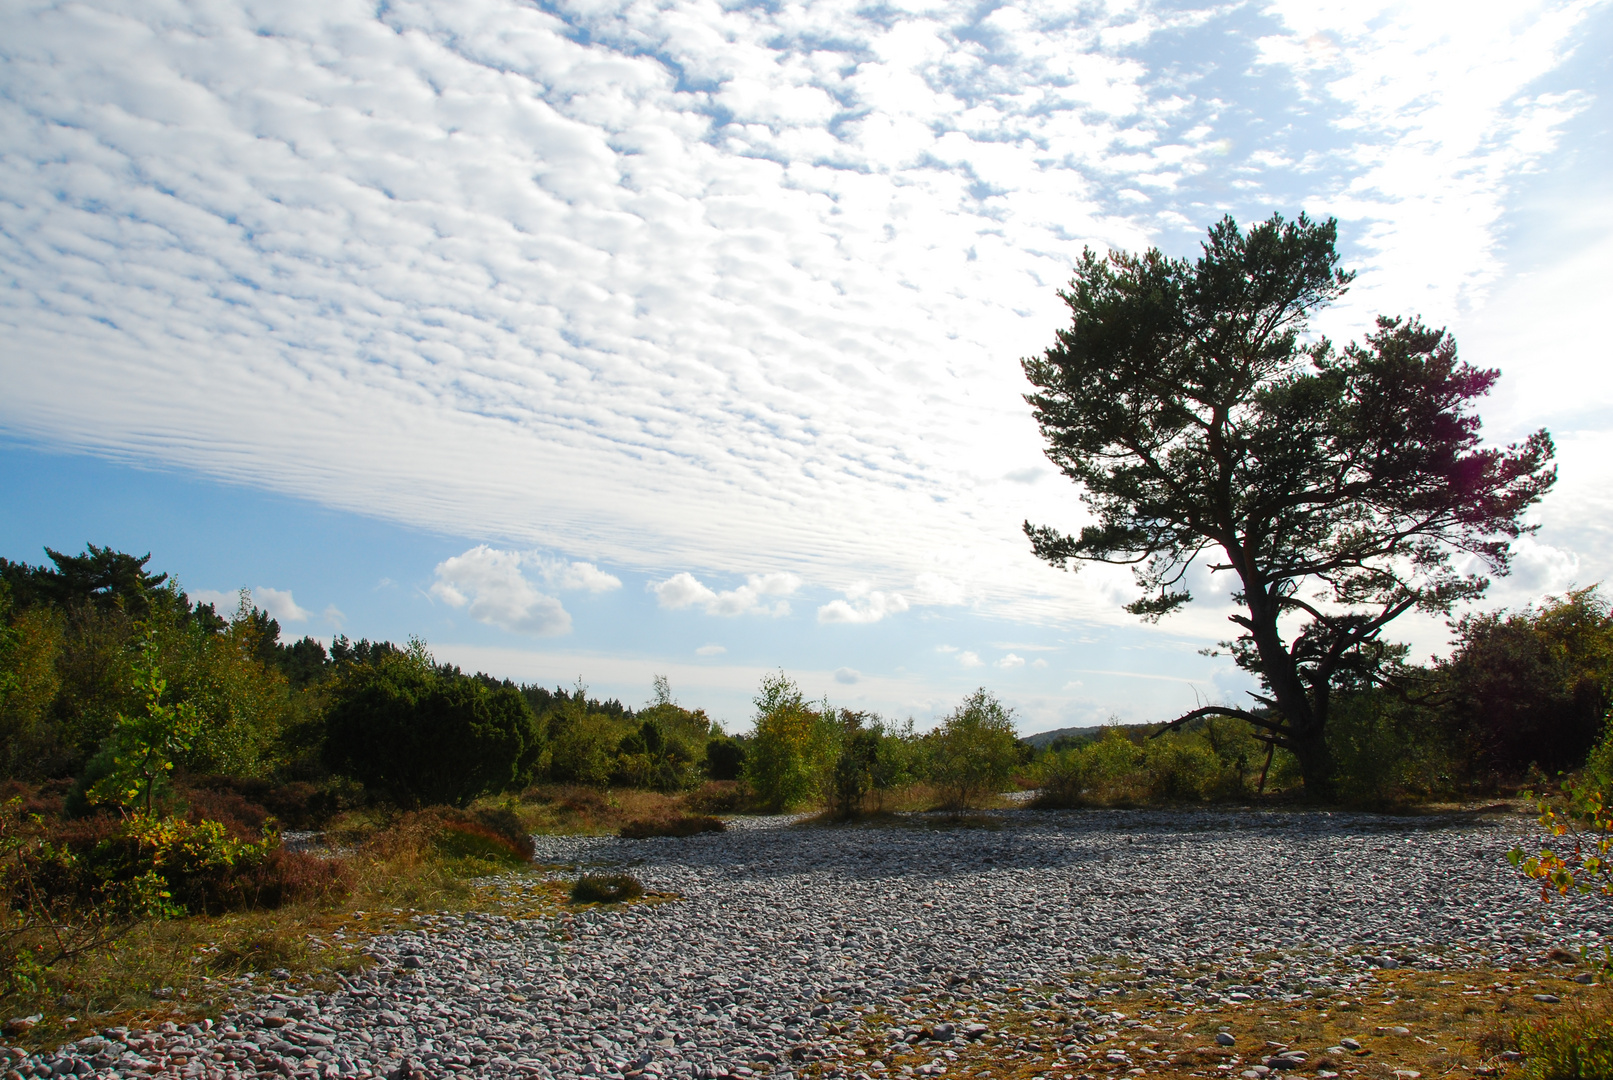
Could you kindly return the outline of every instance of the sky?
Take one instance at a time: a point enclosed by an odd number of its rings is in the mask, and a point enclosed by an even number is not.
[[[1203,702],[1240,700],[1252,682],[1205,648],[1228,635],[1226,582],[1200,574],[1191,609],[1148,627],[1120,610],[1134,590],[1123,569],[1060,573],[1030,556],[1021,522],[1079,526],[1079,495],[1043,458],[1018,360],[1047,346],[1067,316],[1056,294],[1085,247],[1192,254],[1219,217],[1335,216],[1354,288],[1315,323],[1338,342],[1360,337],[1376,314],[1414,314],[1454,332],[1465,360],[1504,372],[1483,410],[1486,438],[1503,444],[1546,426],[1558,442],[1561,479],[1483,607],[1518,606],[1607,577],[1613,524],[1613,362],[1600,326],[1613,274],[1613,3],[1063,3],[638,0],[0,2],[0,556],[31,561],[92,542],[144,554],[196,596],[230,607],[242,588],[294,637],[424,638],[440,660],[641,705],[664,673],[677,699],[743,731],[761,675],[781,668],[813,696],[929,726],[980,685],[1014,706],[1022,730],[1167,718]],[[1443,622],[1406,620],[1397,631],[1423,657],[1447,647]]]

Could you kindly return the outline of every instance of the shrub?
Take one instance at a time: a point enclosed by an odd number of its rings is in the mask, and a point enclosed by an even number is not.
[[[1161,801],[1199,801],[1211,796],[1222,786],[1222,765],[1212,750],[1198,741],[1180,737],[1165,736],[1144,743],[1141,765],[1144,786],[1150,799]]]
[[[165,703],[167,681],[159,674],[156,636],[148,631],[143,641],[140,661],[135,661],[133,687],[143,698],[142,708],[118,714],[103,751],[96,757],[104,762],[104,775],[85,790],[91,803],[107,802],[126,807],[139,807],[146,818],[150,818],[157,790],[174,768],[176,757],[188,750],[202,726],[194,705],[187,701]]]
[[[1410,705],[1379,689],[1339,695],[1332,709],[1327,736],[1330,753],[1335,765],[1335,793],[1346,802],[1375,805],[1432,795],[1455,786],[1455,774],[1463,768],[1445,730],[1422,708]]]
[[[270,814],[285,827],[300,830],[321,828],[338,813],[355,808],[363,802],[363,787],[338,777],[330,777],[318,783],[303,781],[278,782],[265,778],[246,778],[212,775],[186,777],[180,782],[181,795],[192,811],[224,821],[224,807],[244,807],[259,815]]]
[[[910,717],[901,728],[875,726],[881,735],[870,768],[870,785],[880,809],[883,809],[885,797],[892,792],[913,785],[925,771],[923,759],[924,741],[914,735],[913,721]]]
[[[619,831],[619,837],[631,839],[642,839],[656,837],[686,837],[704,833],[725,831],[727,826],[720,818],[702,815],[685,815],[679,817],[655,819],[638,819],[624,824]]]
[[[877,720],[874,727],[863,727],[866,715],[841,709],[839,720],[839,752],[830,777],[829,789],[831,808],[836,817],[848,819],[860,812],[864,798],[873,786],[875,766],[878,760],[880,745],[885,739]]]
[[[530,862],[533,846],[529,838],[523,846],[497,830],[477,821],[456,820],[445,822],[433,841],[440,851],[451,858],[464,859],[475,859],[487,862],[516,864]]]
[[[1170,732],[1155,738],[1143,738],[1140,730],[1131,735],[1116,726],[1106,727],[1098,739],[1046,753],[1036,768],[1041,790],[1034,805],[1042,808],[1238,798],[1248,795],[1246,770],[1252,751],[1264,751],[1242,722],[1213,718],[1189,731]],[[1288,755],[1275,761],[1273,771],[1289,766]]]
[[[1565,1015],[1548,1020],[1519,1026],[1514,1033],[1518,1048],[1524,1054],[1523,1071],[1528,1080],[1613,1080],[1613,1017],[1604,1006],[1598,1010],[1576,1005]]]
[[[930,737],[931,748],[930,777],[942,789],[946,806],[956,809],[971,805],[983,794],[1000,790],[1007,784],[1019,763],[1018,745],[1011,712],[982,687],[967,698]]]
[[[708,740],[706,747],[706,769],[709,779],[719,781],[728,781],[737,780],[742,775],[745,758],[745,748],[742,742],[724,735],[718,735]]]
[[[370,666],[350,665],[335,685],[327,717],[326,756],[329,766],[387,794],[402,807],[442,804],[464,807],[483,794],[519,786],[528,780],[542,750],[542,735],[532,710],[516,688],[491,686],[453,670],[438,669],[418,643],[408,654],[389,654]]]
[[[557,782],[576,784],[603,789],[608,785],[617,766],[616,750],[623,738],[616,729],[627,727],[627,722],[607,716],[587,713],[580,692],[576,699],[551,716],[550,777]]]
[[[584,875],[572,887],[570,894],[571,902],[576,904],[597,903],[617,903],[641,897],[644,893],[642,883],[633,876],[625,874],[609,875]]]
[[[756,705],[755,733],[745,754],[744,776],[764,806],[775,812],[790,810],[819,796],[823,779],[835,752],[835,734],[829,721],[807,705],[799,689],[789,678],[782,674],[764,676]]]
[[[748,793],[742,785],[732,781],[710,781],[684,798],[689,809],[705,814],[736,813],[746,806],[749,798]]]
[[[1102,800],[1103,796],[1112,793],[1118,782],[1135,773],[1143,751],[1116,726],[1104,728],[1100,737],[1088,743],[1051,752],[1044,756],[1038,770],[1041,788],[1034,805],[1044,808],[1074,807]]]
[[[281,849],[277,836],[268,833],[256,840],[238,838],[221,822],[178,818],[114,817],[104,815],[62,823],[23,820],[14,802],[7,810],[5,861],[0,866],[0,893],[14,911],[27,909],[36,897],[46,897],[58,916],[96,912],[97,918],[128,919],[275,907],[294,901],[331,898],[346,893],[350,879],[343,864]]]
[[[640,722],[638,729],[625,736],[618,745],[614,779],[627,786],[666,793],[683,789],[696,779],[692,769],[693,756],[686,741],[667,731],[660,720],[653,716]],[[669,712],[677,707],[669,705],[656,707],[662,712]]]
[[[1461,747],[1460,759],[1506,776],[1520,775],[1532,762],[1548,773],[1578,767],[1602,731],[1602,719],[1613,700],[1613,613],[1593,586],[1548,600],[1537,609],[1464,617],[1457,625],[1457,647],[1436,672],[1442,694],[1436,720]]]

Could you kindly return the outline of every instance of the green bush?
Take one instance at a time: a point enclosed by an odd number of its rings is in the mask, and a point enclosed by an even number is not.
[[[1264,753],[1264,746],[1249,734],[1247,725],[1230,719],[1211,718],[1187,731],[1170,732],[1155,738],[1144,738],[1140,729],[1129,733],[1117,726],[1106,727],[1098,739],[1047,753],[1039,761],[1034,772],[1041,786],[1035,805],[1048,808],[1135,803],[1195,801],[1242,798],[1249,794],[1247,772],[1252,753]],[[1272,774],[1291,767],[1291,756],[1279,752]]]
[[[275,907],[291,901],[344,895],[348,887],[347,871],[341,863],[285,851],[273,833],[254,841],[234,836],[222,822],[171,817],[105,816],[63,823],[24,820],[14,804],[6,809],[4,857],[0,861],[0,895],[14,912],[44,902],[61,918],[90,912],[103,919],[128,919]]]
[[[597,903],[617,903],[641,897],[645,893],[642,884],[637,878],[627,874],[609,875],[584,875],[572,887],[570,894],[571,902],[576,904]]]
[[[666,711],[667,706],[654,710],[646,710],[637,730],[632,731],[619,742],[613,779],[625,786],[671,793],[687,788],[695,782],[694,755],[688,740],[668,731],[660,718],[650,714],[655,711]]]
[[[531,861],[534,844],[529,837],[513,839],[501,831],[476,820],[448,820],[434,838],[435,845],[442,854],[455,859],[468,859],[498,864],[520,865]]]
[[[1142,768],[1149,797],[1162,801],[1201,801],[1219,793],[1223,786],[1223,765],[1210,747],[1197,740],[1167,735],[1147,742],[1143,745]]]
[[[1451,791],[1457,786],[1456,775],[1464,769],[1457,752],[1444,730],[1426,709],[1406,703],[1381,690],[1367,690],[1337,696],[1330,714],[1328,744],[1335,768],[1334,792],[1345,802],[1370,805],[1401,802]]]
[[[418,643],[409,653],[387,655],[371,665],[350,665],[334,686],[326,719],[325,757],[328,765],[407,807],[440,804],[464,807],[480,795],[519,787],[529,781],[543,748],[542,734],[529,705],[515,688],[490,686],[451,669],[438,669]]]
[[[1036,772],[1040,787],[1035,805],[1044,808],[1076,807],[1103,800],[1136,773],[1142,757],[1142,751],[1118,726],[1104,728],[1100,737],[1085,744],[1049,752],[1039,763]]]
[[[1457,625],[1456,649],[1433,673],[1436,707],[1433,719],[1458,746],[1458,762],[1472,766],[1469,782],[1520,777],[1532,763],[1548,773],[1579,767],[1602,732],[1602,720],[1613,701],[1613,611],[1593,586],[1518,612],[1500,612],[1464,617]]]
[[[983,795],[1000,791],[1008,783],[1019,763],[1019,749],[1011,712],[983,687],[964,700],[928,738],[930,779],[942,790],[948,808],[960,809],[974,804]]]
[[[868,715],[841,709],[838,719],[838,754],[829,779],[829,799],[834,815],[846,819],[854,817],[861,811],[863,800],[873,786],[875,766],[878,760],[880,745],[886,738],[876,719],[872,726],[865,726]]]
[[[870,785],[881,809],[886,795],[916,783],[927,770],[923,759],[925,746],[923,740],[915,735],[913,719],[909,718],[901,728],[879,727],[881,735],[870,770]]]
[[[821,796],[825,775],[835,758],[837,740],[833,722],[807,705],[798,687],[784,674],[764,676],[756,705],[755,731],[745,755],[744,776],[764,807],[776,812],[792,809]]]

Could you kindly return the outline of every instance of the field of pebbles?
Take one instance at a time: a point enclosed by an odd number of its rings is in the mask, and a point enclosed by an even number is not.
[[[17,1075],[423,1077],[787,1077],[807,1067],[832,1075],[879,1075],[885,1063],[851,1055],[854,1035],[905,1050],[921,1042],[927,1062],[889,1070],[938,1075],[970,1040],[995,1037],[990,1004],[1008,995],[1096,1012],[1108,990],[1097,977],[1121,969],[1185,1005],[1346,989],[1376,966],[1460,967],[1559,945],[1595,944],[1610,928],[1593,902],[1558,902],[1545,909],[1504,858],[1529,824],[1520,817],[1412,819],[1321,812],[1044,812],[1015,810],[961,822],[924,815],[876,826],[824,827],[782,819],[742,820],[727,832],[682,839],[538,838],[538,861],[558,876],[622,869],[677,899],[535,917],[420,915],[411,928],[369,942],[377,964],[336,992],[268,994],[213,1024],[140,1033],[115,1030],[15,1064]],[[925,1018],[978,1005],[982,1023],[939,1027]],[[493,883],[513,901],[540,876],[527,872]],[[1265,978],[1239,981],[1258,952]],[[878,1009],[878,1030],[861,1022]]]

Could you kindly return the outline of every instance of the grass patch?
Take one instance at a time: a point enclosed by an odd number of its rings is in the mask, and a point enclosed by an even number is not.
[[[1293,1002],[1262,999],[1232,1005],[1183,1003],[1158,990],[1160,980],[1125,964],[1079,976],[1090,992],[1077,996],[1057,986],[1019,988],[974,998],[967,983],[902,997],[851,1028],[851,1056],[863,1070],[879,1059],[886,1068],[869,1073],[892,1076],[930,1062],[937,1051],[922,1044],[891,1051],[890,1026],[986,1023],[990,1037],[957,1048],[945,1076],[987,1080],[1129,1080],[1128,1069],[1142,1067],[1150,1080],[1235,1080],[1283,1047],[1309,1053],[1302,1068],[1281,1070],[1295,1080],[1315,1080],[1324,1071],[1345,1080],[1438,1080],[1445,1077],[1515,1080],[1575,1080],[1613,1077],[1613,992],[1571,981],[1583,968],[1542,960],[1513,968],[1378,972],[1345,993],[1319,991]],[[1175,974],[1257,985],[1283,974],[1250,956],[1240,962],[1183,969]],[[1088,1046],[1075,1038],[1077,1030],[1108,1037]],[[1104,1060],[1109,1050],[1123,1050],[1130,1060],[1124,1065]],[[1217,1045],[1216,1034],[1224,1031],[1236,1040],[1231,1048]],[[1345,1038],[1359,1042],[1359,1051],[1343,1048]],[[1559,1003],[1536,1001],[1536,994],[1558,997]],[[822,1066],[814,1064],[803,1075],[822,1075]],[[1090,1007],[1103,1017],[1097,1021],[1083,1011]]]
[[[668,820],[684,816],[688,808],[688,796],[633,789],[605,790],[575,785],[547,785],[527,790],[511,807],[530,832],[547,835],[619,835],[623,826],[635,821]]]

